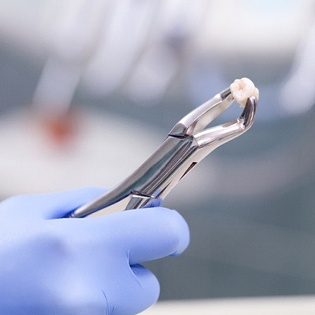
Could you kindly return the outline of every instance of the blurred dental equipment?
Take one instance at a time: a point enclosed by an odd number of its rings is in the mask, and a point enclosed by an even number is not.
[[[185,1],[160,2],[155,0],[146,2],[131,0],[119,1],[101,0],[85,1],[63,1],[48,36],[49,56],[43,70],[33,98],[33,109],[41,124],[57,142],[62,142],[76,131],[77,123],[74,108],[70,108],[76,90],[83,76],[86,88],[95,95],[111,94],[122,88],[129,97],[136,102],[157,100],[163,95],[180,70],[180,66],[186,57],[186,46],[193,41],[196,31],[199,27],[202,20],[202,6],[197,6],[193,15],[190,10],[191,6],[189,2]],[[130,27],[132,31],[132,37],[128,31]]]
[[[36,110],[45,112],[66,113],[83,73],[87,88],[94,93],[102,95],[110,93],[125,85],[126,93],[135,100],[148,99],[156,99],[164,94],[171,81],[180,70],[180,65],[185,57],[185,46],[192,43],[196,32],[203,20],[203,6],[197,6],[192,12],[189,1],[140,1],[130,0],[122,1],[98,0],[86,1],[71,1],[63,2],[47,40],[49,46],[50,56],[44,68],[34,96],[34,106]],[[132,37],[128,31],[131,27]]]
[[[68,1],[62,2],[62,6],[51,31],[48,36],[48,44],[50,47],[50,55],[43,70],[38,84],[34,94],[33,103],[34,114],[42,121],[43,126],[56,141],[61,142],[73,133],[75,118],[69,109],[75,92],[82,76],[86,64],[93,54],[97,46],[105,15],[105,11],[108,6],[109,2],[103,0]]]
[[[50,56],[44,68],[34,96],[34,106],[37,111],[46,114],[51,114],[64,115],[68,110],[85,66],[92,55],[97,45],[106,10],[109,1],[97,0],[84,0],[82,1],[68,1],[62,2],[62,6],[47,40],[50,47]]]

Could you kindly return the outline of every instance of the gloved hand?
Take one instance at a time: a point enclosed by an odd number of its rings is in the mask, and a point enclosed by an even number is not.
[[[75,219],[63,218],[69,212],[104,192],[100,189],[91,188],[74,191],[40,195],[27,195],[10,198],[0,203],[0,314],[12,315],[29,314],[33,315],[38,314],[44,315],[83,314],[95,315],[100,314],[135,314],[155,303],[159,294],[159,284],[154,275],[139,263],[182,253],[189,243],[189,232],[186,222],[178,213],[161,207],[133,210],[92,218]]]

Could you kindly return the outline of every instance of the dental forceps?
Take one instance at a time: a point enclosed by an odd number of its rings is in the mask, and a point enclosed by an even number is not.
[[[248,98],[243,111],[240,117],[233,121],[205,129],[213,120],[226,110],[227,110],[234,100],[229,87],[186,115],[176,124],[169,133],[165,141],[161,145],[137,170],[124,180],[121,184],[90,202],[82,206],[70,213],[68,217],[78,218],[83,217],[90,216],[94,214],[103,215],[113,212],[146,207],[164,199],[180,180],[184,177],[204,158],[215,149],[225,143],[241,135],[251,127],[254,121],[257,105],[257,99],[253,96]]]

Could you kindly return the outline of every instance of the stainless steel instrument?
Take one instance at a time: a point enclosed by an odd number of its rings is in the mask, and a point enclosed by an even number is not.
[[[166,139],[156,151],[133,173],[120,184],[94,200],[80,207],[71,213],[68,217],[79,218],[94,215],[103,215],[114,212],[151,206],[158,204],[163,200],[182,178],[183,178],[204,158],[215,149],[225,143],[241,135],[251,127],[254,121],[257,105],[257,99],[253,97],[248,98],[243,111],[240,117],[233,121],[216,126],[208,128],[207,127],[213,120],[226,110],[227,110],[234,100],[230,89],[228,88],[195,109],[181,119],[172,129],[169,133]]]

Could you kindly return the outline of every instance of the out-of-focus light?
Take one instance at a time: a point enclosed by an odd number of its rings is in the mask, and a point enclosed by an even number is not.
[[[314,61],[315,51],[315,23],[311,28],[299,49],[289,77],[281,89],[280,100],[283,111],[287,114],[292,115],[305,113],[315,105],[315,65]]]

